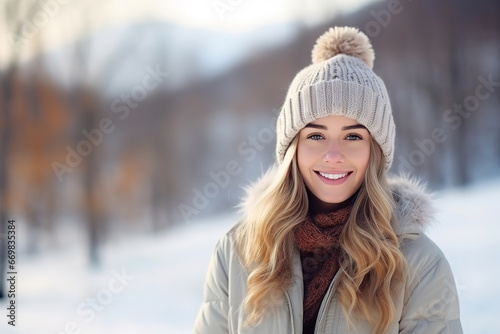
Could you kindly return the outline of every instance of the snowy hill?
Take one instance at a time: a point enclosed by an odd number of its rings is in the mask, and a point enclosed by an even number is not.
[[[201,302],[204,276],[213,249],[219,237],[237,221],[237,216],[229,214],[224,216],[177,227],[173,230],[152,236],[120,240],[108,245],[103,252],[103,266],[90,272],[86,264],[86,254],[83,248],[76,246],[70,249],[29,257],[19,257],[17,327],[13,328],[8,325],[4,314],[0,329],[0,333],[44,333],[48,334],[73,333],[190,333],[193,322]],[[479,333],[484,334],[497,332],[496,318],[500,312],[497,300],[500,296],[500,288],[495,282],[500,270],[495,265],[500,254],[496,241],[500,212],[497,200],[500,196],[500,178],[492,181],[467,188],[450,190],[436,195],[439,223],[432,227],[428,234],[444,251],[454,271],[460,295],[462,321],[465,333]],[[0,305],[5,315],[7,305],[4,300]]]

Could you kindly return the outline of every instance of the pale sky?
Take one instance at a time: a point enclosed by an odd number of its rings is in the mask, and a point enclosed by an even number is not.
[[[313,25],[330,18],[338,13],[355,9],[374,0],[329,1],[325,0],[185,0],[58,0],[46,1],[20,0],[22,7],[18,20],[23,29],[21,34],[13,34],[13,27],[6,27],[6,20],[0,18],[0,65],[4,66],[13,57],[23,60],[27,59],[41,46],[46,50],[72,41],[78,36],[109,26],[133,21],[156,20],[168,21],[192,27],[221,30],[236,33],[275,23],[285,22],[299,18],[307,25]],[[0,6],[0,15],[10,17],[5,8],[7,1]],[[30,2],[32,10],[28,13]],[[49,7],[47,3],[54,4]]]

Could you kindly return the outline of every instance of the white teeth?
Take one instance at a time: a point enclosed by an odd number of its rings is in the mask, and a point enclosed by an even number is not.
[[[320,172],[319,173],[320,175],[326,178],[331,179],[339,179],[344,177],[348,175],[348,173],[342,174],[328,174]]]

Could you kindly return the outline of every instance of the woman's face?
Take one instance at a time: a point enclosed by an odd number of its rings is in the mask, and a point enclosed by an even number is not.
[[[297,152],[297,161],[300,172],[309,191],[324,205],[341,203],[351,197],[360,187],[364,179],[370,156],[370,132],[355,120],[344,116],[328,116],[316,120],[305,126],[299,133]]]

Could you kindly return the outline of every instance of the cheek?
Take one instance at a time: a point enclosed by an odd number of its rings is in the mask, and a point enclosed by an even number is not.
[[[302,169],[308,167],[306,166],[310,165],[313,159],[313,152],[309,146],[308,148],[307,143],[306,143],[299,139],[297,150],[297,160],[299,168],[302,172]]]
[[[301,172],[302,177],[304,177],[305,171],[307,167],[307,163],[306,163],[308,159],[307,156],[307,152],[301,144],[300,139],[298,144],[297,151],[297,163],[300,174]]]
[[[367,170],[369,163],[371,151],[370,153],[370,148],[369,145],[365,152],[362,159],[361,163],[363,167],[363,175],[366,170]]]
[[[299,139],[297,150],[297,163],[299,171],[303,179],[307,186],[310,186],[311,177],[311,170],[312,166],[314,166],[318,159],[317,160],[318,153],[316,148],[316,150],[307,145],[307,142],[301,142]]]
[[[368,166],[370,157],[370,147],[371,146],[367,145],[363,147],[361,147],[355,151],[351,154],[352,159],[351,161],[355,164],[357,169],[364,174]]]

